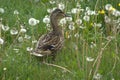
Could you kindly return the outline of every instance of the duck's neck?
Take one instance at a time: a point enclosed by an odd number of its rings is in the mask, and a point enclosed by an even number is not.
[[[59,22],[57,18],[51,16],[50,19],[51,22],[50,22],[52,29],[53,27],[53,32],[54,32],[59,35],[62,35],[62,30],[60,26],[59,28],[58,22]]]

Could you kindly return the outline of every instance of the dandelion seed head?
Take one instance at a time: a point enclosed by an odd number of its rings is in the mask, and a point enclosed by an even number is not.
[[[71,11],[71,13],[75,14],[79,12],[80,11],[76,8],[73,8]]]
[[[8,68],[4,67],[3,70],[6,71],[7,69]]]
[[[109,11],[112,7],[112,5],[110,4],[106,4],[105,7],[105,9]]]
[[[87,16],[87,15],[83,17],[83,20],[88,21],[90,21],[90,16]]]
[[[28,31],[24,28],[21,28],[20,31],[22,33],[26,33]]]
[[[64,10],[65,6],[63,3],[59,3],[61,4],[58,4],[58,8],[62,10]]]
[[[90,7],[86,7],[85,10],[88,11],[90,10]]]
[[[81,7],[80,3],[77,3],[76,7],[78,8],[82,8]]]
[[[115,80],[113,77],[112,80]]]
[[[24,40],[22,36],[20,36],[19,38],[18,36],[18,41],[20,42],[24,42],[22,41]]]
[[[114,10],[113,12],[112,10],[112,14],[117,17],[120,16],[120,11],[116,10]]]
[[[17,15],[19,14],[18,10],[14,10],[14,14]]]
[[[9,26],[6,26],[2,25],[2,30],[4,31],[8,31],[9,30]]]
[[[92,48],[96,47],[96,44],[93,42],[92,41],[90,47]]]
[[[52,13],[53,10],[51,9],[47,9],[48,14],[49,13]]]
[[[33,44],[37,43],[37,40],[33,40],[32,43]]]
[[[90,57],[86,57],[86,59],[89,63],[90,62],[94,61],[94,58]]]
[[[26,34],[25,33],[25,37],[23,38],[28,39],[30,39],[32,37],[30,36]]]
[[[81,19],[77,19],[75,22],[79,25],[82,24],[82,20]]]
[[[4,42],[4,41],[1,37],[0,39],[0,44],[3,44]]]
[[[111,19],[107,16],[104,17],[106,23],[110,23],[111,21]]]
[[[49,17],[45,17],[44,19],[43,17],[43,23],[49,24],[50,22],[50,18]]]
[[[26,50],[30,52],[31,51],[34,49],[30,47],[27,47]]]
[[[16,29],[11,29],[10,32],[11,35],[17,35],[18,34],[18,30]]]
[[[57,3],[53,0],[50,0],[49,2],[50,4],[54,4]]]
[[[3,8],[0,8],[0,13],[4,14],[3,13],[5,12]]]
[[[38,24],[39,22],[40,21],[34,18],[30,18],[28,22],[30,24],[28,25],[34,26]]]
[[[84,26],[79,26],[80,29],[86,29],[86,27]]]
[[[66,20],[70,22],[73,20],[72,17],[66,17]]]
[[[64,25],[65,23],[66,25],[66,18],[62,18],[60,21],[60,24]]]
[[[91,15],[92,11],[90,10],[89,9],[86,13],[86,15]]]
[[[99,80],[103,77],[102,76],[100,73],[96,73],[98,74],[94,75],[94,79]]]
[[[75,27],[73,22],[69,24],[68,28],[71,30],[75,30]]]
[[[78,38],[80,36],[79,33],[75,33],[74,37]]]

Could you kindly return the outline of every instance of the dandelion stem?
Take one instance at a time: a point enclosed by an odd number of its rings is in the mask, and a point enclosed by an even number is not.
[[[72,72],[64,67],[54,64],[43,62],[43,63],[47,65],[56,67],[64,70],[70,73],[72,73]]]
[[[100,65],[103,52],[107,46],[108,46],[111,41],[111,38],[102,49],[101,47],[101,49],[98,55],[97,60],[96,71],[95,69],[94,76],[96,74]],[[94,62],[94,64],[95,64],[95,63]]]
[[[95,60],[89,73],[89,78],[91,75],[93,71],[93,68],[94,68],[95,64],[96,64],[96,70],[95,69],[94,76],[97,73],[101,60],[104,49],[105,50],[105,48],[109,45],[110,42],[111,42],[111,39],[106,44],[103,48],[101,48],[100,52],[99,52],[99,54],[98,54],[97,58]],[[97,64],[96,63],[97,63]]]

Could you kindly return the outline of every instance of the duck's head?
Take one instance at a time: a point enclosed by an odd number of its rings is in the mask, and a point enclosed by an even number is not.
[[[58,9],[56,9],[51,13],[51,17],[59,19],[66,17],[70,17],[69,16],[65,14],[62,10]]]

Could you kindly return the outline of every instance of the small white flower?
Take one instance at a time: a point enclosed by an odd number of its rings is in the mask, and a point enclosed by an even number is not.
[[[71,20],[72,22],[72,17],[66,17],[66,20],[70,22]]]
[[[92,48],[96,47],[96,44],[93,42],[92,41],[90,47]]]
[[[79,28],[84,29],[87,27],[79,26]]]
[[[14,29],[11,29],[10,31],[11,35],[17,35],[18,34],[18,30]]]
[[[15,48],[12,50],[19,51],[19,49]]]
[[[33,44],[37,43],[37,40],[33,40],[32,42]]]
[[[4,13],[5,12],[3,8],[0,8],[0,13]]]
[[[97,23],[96,26],[100,28],[101,26],[102,28],[102,24],[101,23]]]
[[[89,11],[90,9],[90,7],[86,7],[86,9],[84,10]]]
[[[15,48],[13,49],[17,54],[19,51],[19,49]]]
[[[28,22],[30,24],[28,25],[34,26],[38,24],[39,22],[40,21],[34,18],[30,18]]]
[[[26,50],[30,52],[31,51],[34,49],[30,47],[27,47]]]
[[[7,69],[8,68],[4,67],[3,70],[6,71]]]
[[[19,14],[18,10],[14,10],[14,14],[18,15]]]
[[[88,21],[90,21],[90,16],[87,16],[87,15],[83,17],[83,20]]]
[[[114,10],[113,12],[112,10],[112,14],[117,17],[120,16],[120,11],[116,10]]]
[[[104,17],[106,23],[110,23],[111,21],[111,19],[107,16]]]
[[[4,31],[8,31],[9,30],[9,26],[6,26],[2,25],[2,30]]]
[[[102,27],[102,24],[101,23],[93,23],[95,24],[92,26],[96,27],[100,27],[98,28]]]
[[[23,42],[23,37],[18,37],[18,41],[20,42]]]
[[[92,10],[91,15],[99,15],[94,11],[93,12]]]
[[[66,25],[66,19],[64,18],[60,20],[60,24],[64,25],[65,23]]]
[[[73,8],[71,11],[71,13],[75,14],[79,12],[80,11],[76,8]]]
[[[4,42],[4,41],[1,37],[0,39],[0,44],[3,44]]]
[[[50,1],[52,0],[48,1],[51,3],[49,4],[55,4],[56,2],[54,0]]]
[[[90,57],[86,57],[86,59],[89,63],[90,62],[94,61],[94,58]]]
[[[48,14],[49,13],[52,13],[53,10],[51,9],[47,9]]]
[[[115,80],[113,77],[112,80]]]
[[[77,33],[73,36],[76,37],[78,38],[80,36],[79,33]]]
[[[47,24],[50,23],[50,18],[46,17],[44,19],[43,17],[43,22]]]
[[[58,8],[62,10],[64,10],[65,6],[63,3],[59,3],[61,4],[58,4]]]
[[[68,39],[71,38],[72,34],[71,36],[70,34],[66,36]]]
[[[110,10],[112,7],[112,5],[110,4],[106,4],[105,7],[106,10]]]
[[[20,31],[22,33],[26,33],[27,30],[25,28],[21,28]]]
[[[79,25],[82,24],[82,20],[81,19],[77,19],[75,22]]]
[[[30,39],[32,37],[30,36],[26,34],[25,33],[25,37],[23,38],[28,39]]]
[[[98,74],[94,75],[94,79],[99,80],[103,77],[102,76],[100,73],[96,73]]]
[[[69,24],[68,28],[71,30],[75,30],[75,28],[74,23],[70,23],[72,24]]]
[[[88,15],[97,15],[97,13],[95,11],[89,10],[85,13]]]
[[[82,8],[81,7],[80,3],[77,3],[76,7],[78,8]]]

